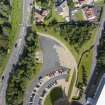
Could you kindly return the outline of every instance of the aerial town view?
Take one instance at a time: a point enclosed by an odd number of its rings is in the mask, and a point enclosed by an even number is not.
[[[105,105],[105,0],[0,0],[0,105]]]

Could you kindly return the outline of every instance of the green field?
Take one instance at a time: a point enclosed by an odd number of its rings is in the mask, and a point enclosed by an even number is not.
[[[95,5],[102,7],[104,5],[105,1],[103,0],[95,0],[94,3],[95,1]]]
[[[13,0],[13,5],[12,3],[13,8],[12,6],[11,20],[12,30],[10,34],[9,41],[10,39],[10,47],[13,46],[14,42],[16,39],[18,35],[20,30],[20,26],[22,19],[22,5],[23,1],[21,0]]]
[[[87,77],[87,82],[89,80],[91,68],[92,60],[93,54],[93,50],[91,49],[90,51],[86,52],[83,56],[81,60],[81,62],[78,69],[78,82],[83,83],[83,73],[82,66],[84,66],[86,71]]]
[[[51,91],[48,95],[45,100],[44,105],[54,105],[55,101],[62,97],[63,97],[63,93],[61,87],[56,87],[52,90]]]
[[[68,97],[71,98],[72,93],[74,85],[75,85],[74,82],[75,84],[76,75],[76,71],[74,70],[71,80],[71,81],[68,92]]]
[[[84,18],[82,10],[78,10],[74,15],[74,16],[76,19],[77,20],[84,20]]]

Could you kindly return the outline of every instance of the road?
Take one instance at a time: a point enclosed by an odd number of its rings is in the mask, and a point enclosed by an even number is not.
[[[3,76],[4,76],[4,80],[2,82],[0,88],[1,86],[0,91],[0,105],[6,105],[5,99],[6,93],[6,91],[8,84],[9,75],[12,70],[13,66],[13,64],[16,64],[19,58],[19,54],[20,56],[22,54],[25,42],[24,38],[26,34],[26,30],[27,26],[31,25],[28,23],[30,23],[29,19],[31,11],[30,3],[32,3],[32,0],[23,0],[23,11],[22,22],[20,26],[20,34],[19,34],[17,39],[16,42],[17,43],[18,43],[17,47],[16,48],[14,47],[9,59],[4,71]]]
[[[93,60],[91,70],[91,76],[90,80],[88,84],[87,90],[85,90],[89,93],[90,88],[91,84],[93,84],[95,76],[94,77],[95,70],[97,59],[96,60],[97,54],[97,46],[99,45],[100,37],[101,39],[101,34],[103,27],[103,26],[105,19],[105,6],[104,4],[102,16],[100,22],[100,23],[97,34],[96,33],[97,38],[96,36],[96,41],[93,51],[94,51],[93,54]]]
[[[55,48],[54,49],[55,44],[57,46],[62,46],[60,44],[53,40],[49,38],[43,37],[45,36],[40,36],[39,43],[40,41],[40,46],[43,53],[43,65],[39,73],[39,76],[38,77],[42,76],[41,77],[47,76],[45,75],[47,74],[54,71],[58,68],[59,68],[60,64],[59,63],[59,58]],[[26,94],[26,97],[24,105],[27,105],[28,102],[30,97],[28,96],[31,96],[33,90],[36,85],[39,81],[37,77],[32,83],[31,87],[29,87],[29,89]],[[44,86],[43,86],[40,91],[42,91],[44,88]],[[46,83],[48,85],[49,82],[50,84],[50,81]],[[58,79],[62,77],[63,76],[59,77],[58,78]],[[35,105],[37,105],[36,103]]]
[[[45,100],[46,97],[50,91],[52,90],[52,88],[56,87],[56,85],[52,87],[49,89],[47,89],[47,87],[55,81],[57,81],[65,79],[67,77],[66,73],[65,75],[58,76],[51,79],[42,86],[37,93],[37,94],[34,99],[33,101],[33,105],[39,105],[39,101],[41,97],[43,100]],[[46,93],[47,95],[46,95],[43,97],[42,97],[41,96],[43,92],[46,88],[47,90],[48,93]],[[41,102],[43,103],[45,102]],[[44,104],[42,104],[42,105],[43,105]]]
[[[56,46],[62,46],[60,44],[55,41],[50,39],[51,38],[47,38],[42,36],[40,38],[40,46],[42,50],[43,54],[43,59],[44,63],[43,61],[43,66],[42,66],[40,75],[42,75],[42,76],[49,72],[50,72],[54,69],[53,68],[59,67],[57,66],[60,66],[59,62],[59,58],[55,48],[53,47]]]
[[[68,52],[69,52],[67,48],[66,50],[66,47],[59,41],[55,39],[57,38],[52,39],[54,38],[51,38],[51,36],[47,37],[47,34],[46,36],[43,34],[37,33],[40,34],[40,46],[43,53],[43,65],[40,71],[39,76],[39,77],[41,76],[43,77],[47,75],[45,74],[47,74],[54,71],[58,68],[59,68],[60,64],[59,54],[57,52],[55,48],[55,46],[57,46],[65,48],[64,52],[66,52],[67,49]],[[32,94],[32,92],[34,88],[39,81],[40,80],[36,79],[32,82],[31,88],[30,86],[29,88],[26,92],[26,97],[24,101],[25,101],[24,105],[27,105],[28,101],[29,103],[30,97]],[[62,78],[63,79],[67,78],[66,77],[66,75],[61,75],[63,76],[59,76],[52,79],[44,84],[40,89],[38,93],[39,94],[43,93],[42,92],[45,88],[46,87],[54,80],[58,80]],[[70,53],[68,53],[69,57],[70,58],[68,58],[70,62],[73,62],[72,70],[74,70],[74,67],[76,71],[77,69],[77,64],[75,60],[75,59],[71,53]],[[39,97],[37,96],[33,99],[35,99],[33,105],[38,105],[38,103]],[[65,69],[67,70],[66,67]]]

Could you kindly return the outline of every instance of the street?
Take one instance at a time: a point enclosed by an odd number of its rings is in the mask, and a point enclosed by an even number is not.
[[[4,76],[4,79],[0,85],[1,85],[0,88],[1,86],[0,90],[1,88],[0,93],[0,105],[6,105],[6,98],[5,100],[6,95],[6,91],[8,84],[9,75],[11,72],[14,64],[16,64],[19,58],[19,54],[20,56],[22,54],[25,42],[24,38],[25,38],[27,26],[30,25],[29,22],[30,24],[29,19],[31,10],[30,3],[32,3],[32,0],[23,0],[23,8],[22,12],[23,10],[22,23],[21,22],[22,26],[20,26],[20,32],[16,41],[16,43],[20,44],[18,45],[19,46],[15,48],[15,45],[14,47],[11,54],[7,64],[4,71],[2,75]]]
[[[105,17],[105,6],[104,4],[102,16],[101,17],[100,24],[98,28],[98,30],[96,36],[96,41],[93,51],[94,51],[93,54],[93,60],[91,70],[91,74],[90,79],[88,83],[88,86],[86,91],[89,97],[90,96],[94,94],[92,91],[90,91],[90,88],[92,88],[92,84],[94,84],[96,77],[95,73],[96,75],[95,71],[96,72],[95,66],[96,68],[97,58],[97,48],[99,44],[99,42],[101,38],[101,33],[104,25]]]

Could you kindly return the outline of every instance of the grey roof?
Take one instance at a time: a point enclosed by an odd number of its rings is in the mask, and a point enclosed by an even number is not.
[[[63,12],[63,11],[62,7],[58,6],[60,7],[57,7],[57,12],[60,12],[58,13],[62,12]]]

